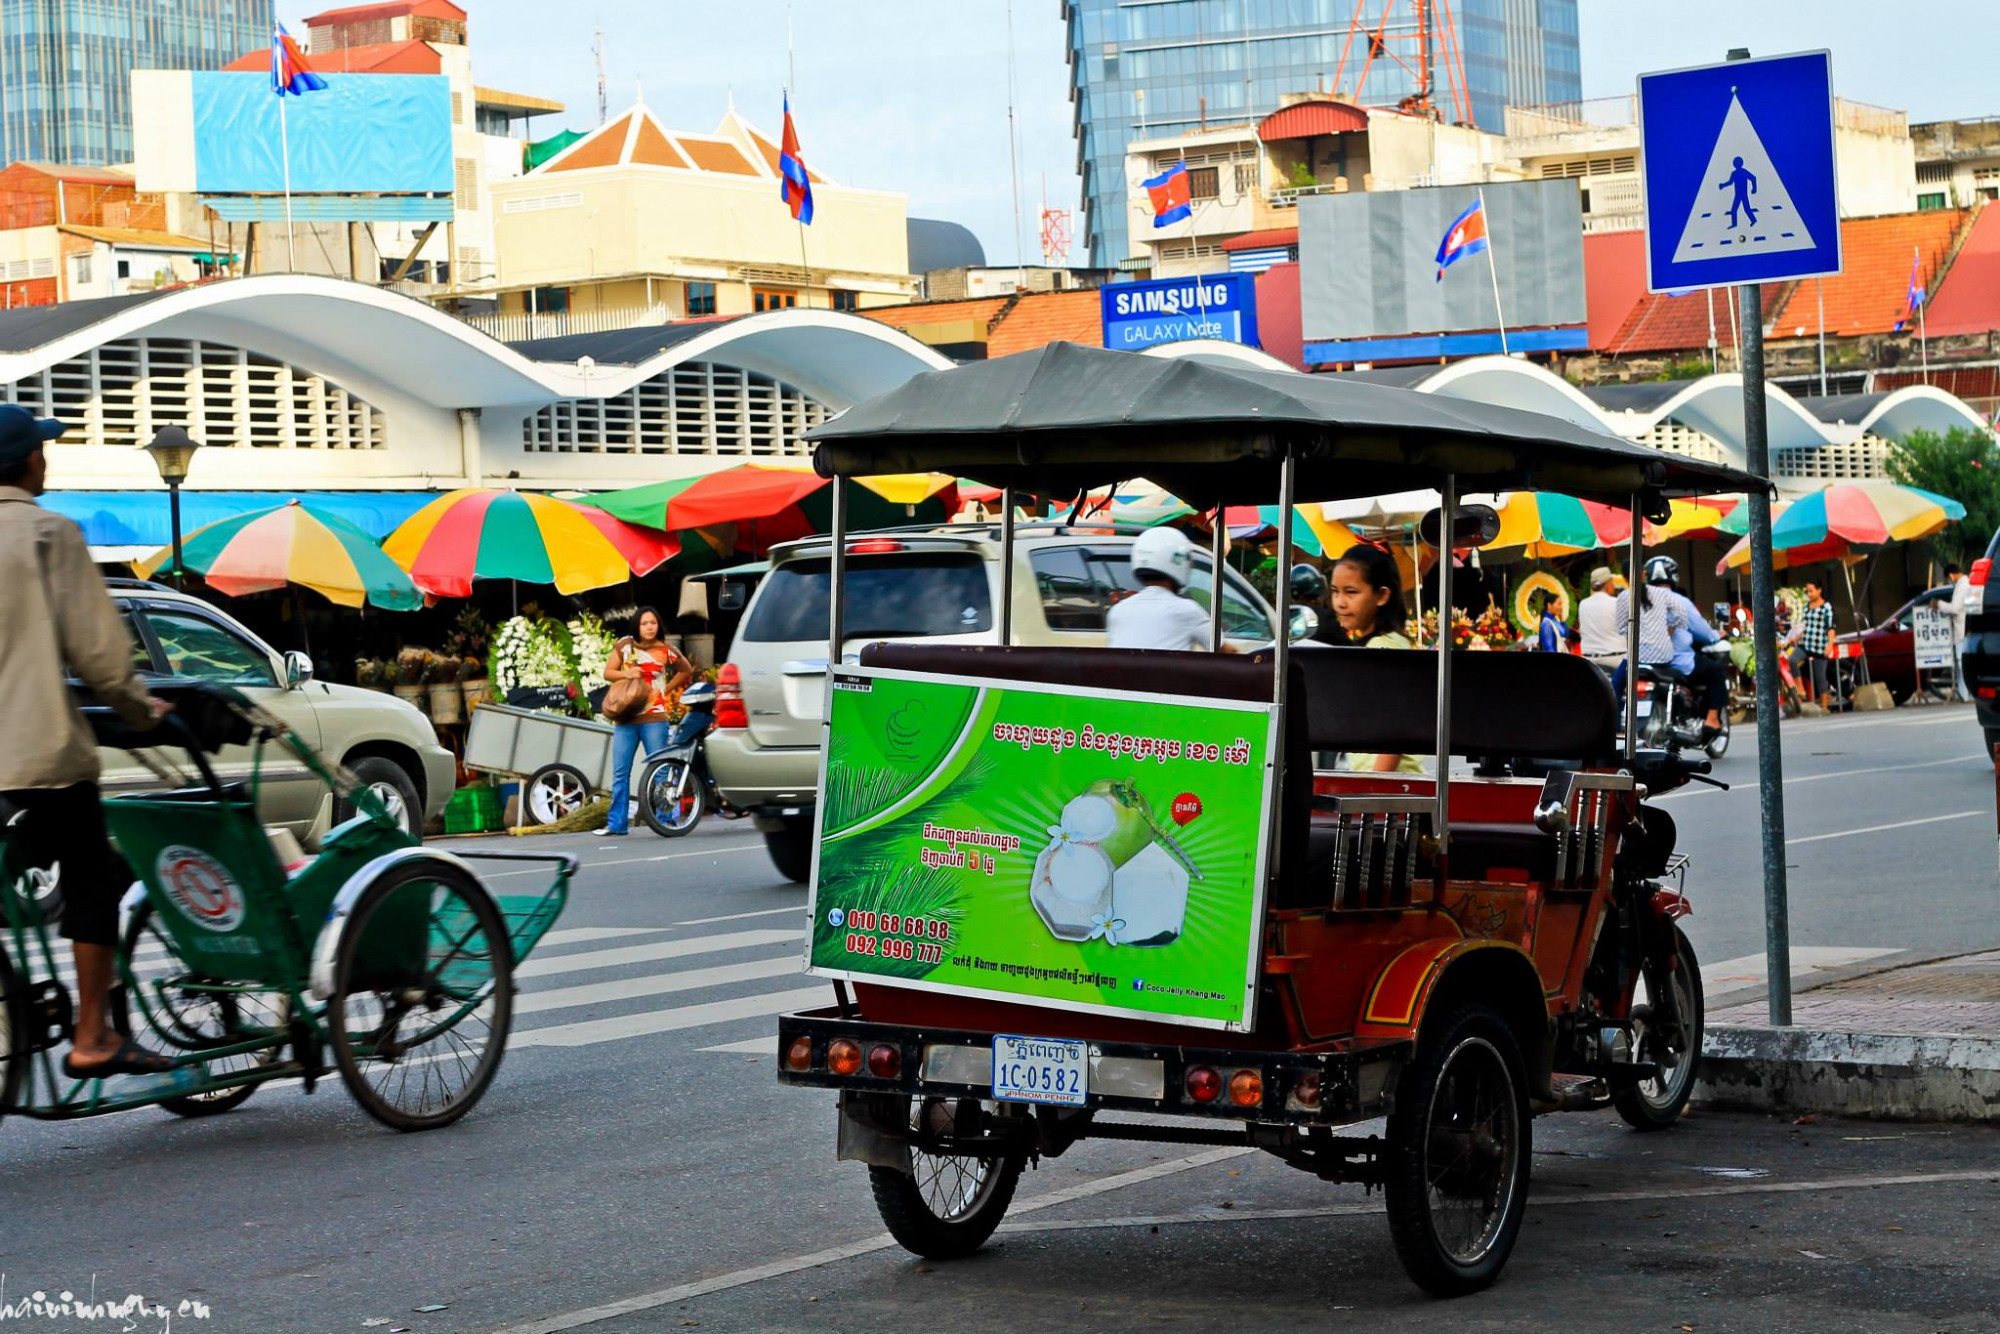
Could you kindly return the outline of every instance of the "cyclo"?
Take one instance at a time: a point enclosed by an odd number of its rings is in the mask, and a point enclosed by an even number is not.
[[[396,1130],[422,1130],[454,1122],[482,1098],[499,1068],[512,1021],[514,966],[557,920],[578,862],[565,855],[478,853],[465,856],[552,865],[553,881],[541,895],[496,900],[461,856],[423,846],[355,777],[328,763],[277,718],[226,686],[161,689],[176,706],[155,732],[133,732],[100,707],[85,710],[101,745],[131,751],[175,787],[107,798],[102,805],[113,843],[138,878],[123,900],[110,1012],[116,1027],[172,1054],[175,1069],[159,1076],[75,1079],[63,1073],[55,1052],[72,1033],[72,1004],[36,886],[45,871],[20,864],[16,811],[0,809],[0,1113],[58,1121],[155,1105],[185,1117],[230,1111],[273,1080],[296,1079],[308,1090],[332,1069],[367,1113]],[[300,866],[284,867],[255,811],[265,748],[274,743],[354,805],[358,815],[328,833],[317,856]],[[248,781],[221,782],[209,758],[226,746],[253,746]],[[165,753],[176,748],[194,767],[192,777]]]
[[[1494,1279],[1518,1236],[1529,1186],[1532,1116],[1609,1105],[1642,1131],[1671,1127],[1689,1100],[1704,1022],[1700,970],[1676,919],[1690,912],[1672,818],[1650,798],[1708,772],[1707,761],[1621,745],[1611,686],[1591,664],[1567,655],[1273,646],[1248,655],[1009,646],[1011,614],[1041,590],[1017,586],[1003,555],[995,647],[847,642],[840,609],[849,477],[941,469],[999,487],[1008,544],[1016,496],[1067,497],[1142,476],[1194,506],[1326,500],[1436,488],[1438,546],[1473,547],[1497,531],[1493,512],[1460,509],[1459,492],[1546,489],[1630,506],[1635,537],[1670,496],[1764,486],[1757,477],[1626,443],[1540,414],[1459,402],[1332,376],[1286,375],[1061,345],[923,375],[814,429],[817,469],[835,479],[827,704],[807,970],[834,978],[836,1005],[780,1018],[779,1082],[839,1090],[838,1156],[867,1164],[881,1217],[904,1247],[934,1260],[968,1255],[995,1231],[1026,1163],[1090,1138],[1256,1147],[1323,1179],[1382,1187],[1395,1248],[1409,1276],[1434,1295],[1464,1294]],[[1314,769],[1318,752],[1427,754],[1432,776]],[[1438,604],[1451,605],[1451,557],[1437,562]],[[1281,522],[1277,569],[1291,568],[1290,524]],[[1276,625],[1291,625],[1288,587],[1278,580]],[[1223,564],[1227,527],[1216,523],[1212,566]],[[1379,1136],[1336,1132],[1384,1116]]]

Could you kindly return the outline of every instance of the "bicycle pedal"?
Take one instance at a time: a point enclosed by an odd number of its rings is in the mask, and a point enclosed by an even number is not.
[[[31,984],[26,991],[27,1023],[27,1051],[32,1052],[46,1051],[68,1041],[73,1031],[73,1012],[71,995],[60,982],[50,979]]]

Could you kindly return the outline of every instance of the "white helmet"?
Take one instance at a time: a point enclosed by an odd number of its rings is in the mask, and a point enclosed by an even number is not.
[[[1188,586],[1193,569],[1194,547],[1178,529],[1171,527],[1156,527],[1140,535],[1132,545],[1130,559],[1134,573],[1149,572],[1172,581],[1179,589]]]

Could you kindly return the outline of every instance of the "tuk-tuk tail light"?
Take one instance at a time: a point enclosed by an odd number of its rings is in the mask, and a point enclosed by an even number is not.
[[[1306,1071],[1299,1074],[1292,1085],[1291,1101],[1298,1108],[1309,1111],[1316,1110],[1321,1106],[1323,1095],[1322,1074],[1317,1071]]]
[[[896,1046],[886,1043],[877,1043],[870,1048],[867,1063],[870,1075],[883,1079],[895,1079],[901,1074],[901,1052]]]
[[[833,1074],[839,1076],[853,1076],[862,1069],[863,1055],[860,1045],[851,1038],[836,1038],[828,1043],[826,1051],[827,1068]]]
[[[788,1069],[801,1072],[810,1070],[812,1066],[812,1045],[810,1037],[802,1037],[793,1040],[786,1050],[785,1063]]]
[[[1260,1105],[1263,1097],[1263,1085],[1261,1073],[1254,1069],[1239,1069],[1232,1073],[1228,1082],[1229,1097],[1232,1104],[1241,1107],[1250,1107]]]
[[[717,728],[748,728],[748,713],[742,697],[740,668],[736,664],[726,663],[718,669],[715,685],[714,724]]]
[[[1207,1066],[1195,1066],[1188,1069],[1185,1076],[1185,1089],[1190,1101],[1203,1104],[1213,1103],[1221,1096],[1223,1089],[1223,1079],[1214,1068]]]

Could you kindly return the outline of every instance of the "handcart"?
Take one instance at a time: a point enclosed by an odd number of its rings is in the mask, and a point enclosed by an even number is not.
[[[522,779],[520,801],[521,823],[552,824],[587,804],[595,794],[611,790],[613,726],[608,722],[486,702],[472,711],[464,757],[467,769]]]

